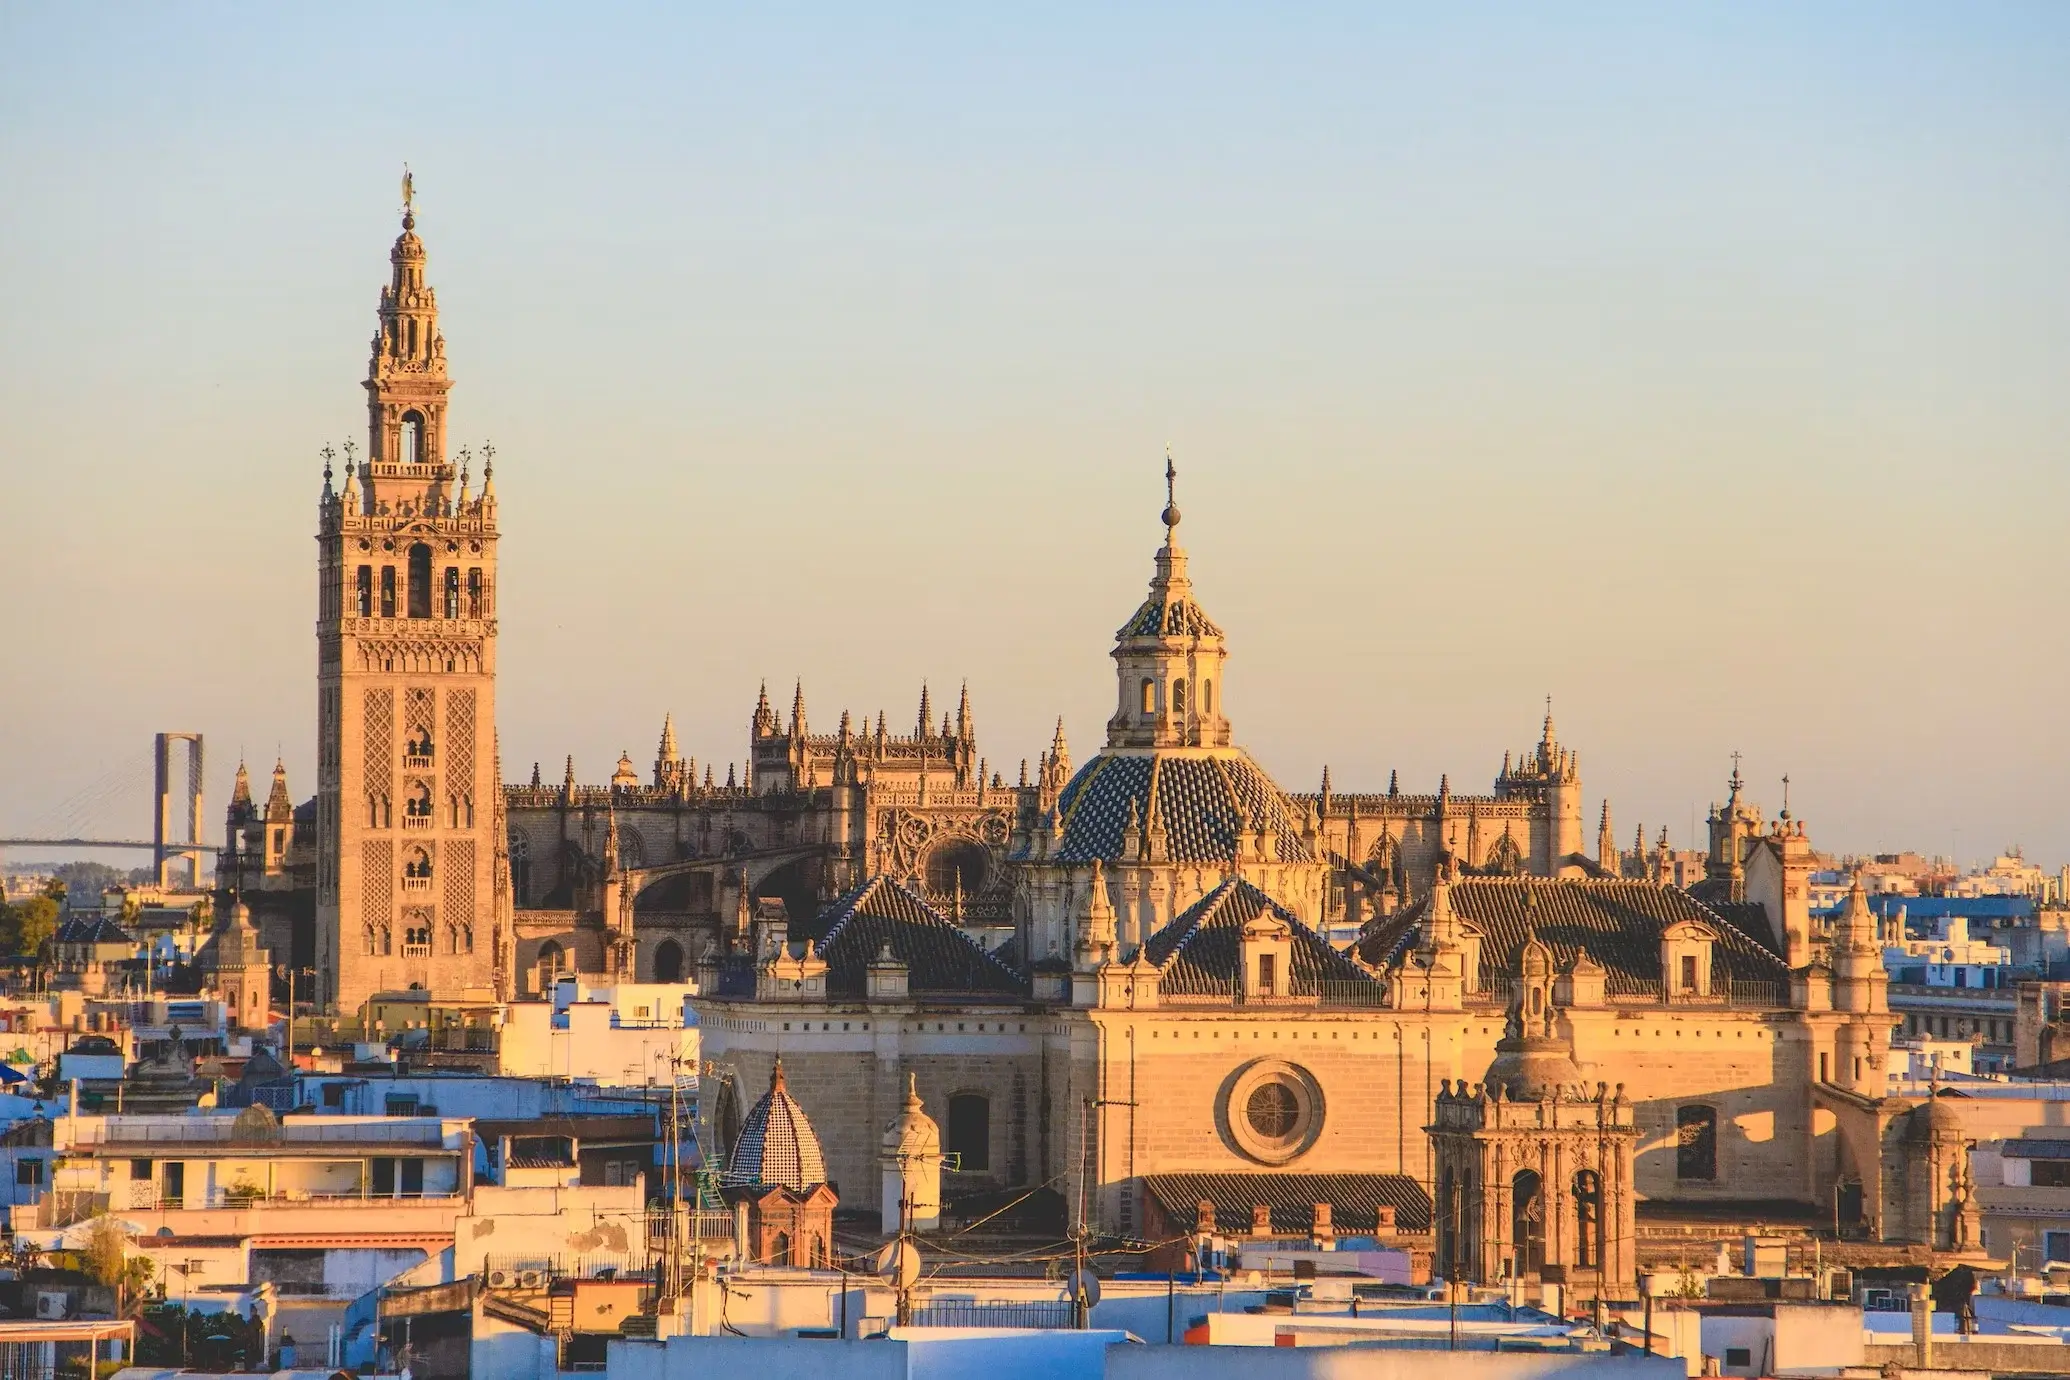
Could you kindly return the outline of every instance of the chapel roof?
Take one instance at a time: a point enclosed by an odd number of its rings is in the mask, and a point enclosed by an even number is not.
[[[944,917],[904,883],[882,874],[869,878],[835,901],[814,923],[824,935],[818,952],[828,965],[828,992],[840,996],[861,996],[866,990],[868,968],[885,950],[908,967],[908,989],[915,993],[993,993],[1005,996],[1024,996],[1028,988],[1019,974],[994,957],[960,927]]]
[[[1584,950],[1605,967],[1605,994],[1654,996],[1662,989],[1660,938],[1668,926],[1686,921],[1704,924],[1718,936],[1712,951],[1712,985],[1744,984],[1748,1001],[1779,1005],[1787,1003],[1787,964],[1741,927],[1748,917],[1723,915],[1678,888],[1638,880],[1465,877],[1449,885],[1450,905],[1459,919],[1472,924],[1483,935],[1482,971],[1513,972],[1521,949],[1534,936],[1551,950],[1556,967],[1565,968]],[[1392,966],[1417,942],[1417,930],[1431,902],[1427,894],[1414,905],[1367,924],[1355,946],[1361,957],[1378,967]]]
[[[1270,1210],[1272,1230],[1285,1235],[1304,1234],[1312,1228],[1315,1204],[1330,1204],[1333,1229],[1340,1234],[1360,1234],[1375,1231],[1380,1206],[1394,1208],[1397,1231],[1418,1232],[1430,1229],[1432,1203],[1420,1184],[1410,1176],[1366,1173],[1297,1173],[1255,1172],[1150,1174],[1143,1176],[1144,1188],[1163,1211],[1168,1223],[1192,1229],[1200,1201],[1212,1204],[1218,1231],[1242,1234],[1251,1228],[1253,1208],[1261,1204]]]
[[[1229,995],[1242,974],[1242,931],[1261,916],[1281,921],[1290,932],[1287,996],[1319,996],[1324,981],[1354,982],[1376,987],[1374,980],[1255,884],[1233,877],[1224,881],[1145,941],[1142,957],[1161,970],[1159,992],[1169,995]]]
[[[1308,862],[1314,859],[1289,800],[1271,779],[1242,749],[1145,754],[1102,752],[1091,759],[1060,792],[1057,808],[1062,827],[1053,857],[1062,862],[1122,861],[1123,835],[1133,814],[1140,837],[1147,838],[1154,827],[1164,828],[1169,862],[1227,864],[1235,853],[1239,832],[1270,831],[1274,836],[1272,861]]]

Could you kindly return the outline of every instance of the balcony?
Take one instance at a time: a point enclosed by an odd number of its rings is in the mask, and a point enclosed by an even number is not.
[[[402,889],[407,892],[430,892],[432,885],[431,877],[407,876],[402,879]]]
[[[432,951],[430,944],[411,944],[405,943],[401,948],[401,955],[406,958],[430,958]],[[428,886],[428,882],[424,879],[407,879],[405,883],[406,889],[413,884],[420,886]]]
[[[402,828],[407,831],[429,831],[433,826],[433,815],[412,815],[406,813],[403,818]]]
[[[428,771],[432,769],[434,760],[431,756],[418,756],[404,755],[403,760],[403,769],[407,771]]]

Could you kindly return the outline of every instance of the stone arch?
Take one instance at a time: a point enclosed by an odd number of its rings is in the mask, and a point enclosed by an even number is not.
[[[819,886],[820,864],[815,858],[796,858],[772,870],[751,887],[755,900],[777,900],[783,902],[790,925],[791,938],[806,938],[822,904]]]
[[[684,954],[681,946],[673,937],[662,940],[654,949],[652,964],[652,979],[658,983],[677,983],[684,980],[685,972]]]

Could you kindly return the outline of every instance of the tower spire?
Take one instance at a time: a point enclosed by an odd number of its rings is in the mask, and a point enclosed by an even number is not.
[[[362,476],[373,512],[422,511],[444,500],[444,487],[454,476],[446,458],[446,408],[450,388],[435,292],[426,281],[426,251],[416,231],[414,177],[405,170],[402,228],[390,252],[391,277],[381,294],[366,386],[369,405],[369,450]]]
[[[802,678],[798,678],[794,686],[794,697],[792,709],[791,736],[797,739],[803,739],[807,732],[805,703],[802,691]]]

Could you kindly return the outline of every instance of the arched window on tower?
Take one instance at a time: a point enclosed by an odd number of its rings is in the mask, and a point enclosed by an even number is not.
[[[459,572],[457,567],[447,567],[444,574],[444,587],[443,618],[456,619],[460,617],[460,595]]]
[[[405,413],[401,421],[399,453],[399,462],[412,465],[424,463],[424,419],[419,412],[412,410]],[[412,324],[412,351],[414,354],[414,323]]]
[[[381,573],[381,618],[392,618],[396,616],[396,574],[394,566],[383,566]]]
[[[1171,689],[1171,703],[1173,716],[1183,718],[1186,713],[1186,682],[1182,677],[1173,681]]]
[[[467,582],[467,617],[477,619],[483,617],[483,586],[482,573],[479,568],[471,568],[468,573]]]
[[[408,593],[409,617],[416,619],[429,619],[432,615],[432,554],[429,545],[421,542],[412,545],[409,551],[409,588]]]
[[[1146,717],[1154,716],[1156,709],[1156,687],[1153,679],[1146,677],[1141,680],[1141,714]]]
[[[359,617],[371,617],[373,602],[373,583],[372,566],[362,565],[358,567],[356,581],[356,610]]]

